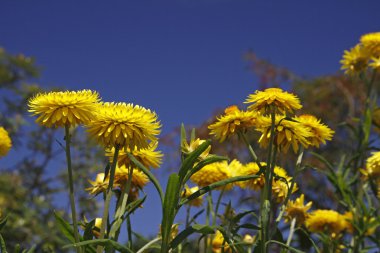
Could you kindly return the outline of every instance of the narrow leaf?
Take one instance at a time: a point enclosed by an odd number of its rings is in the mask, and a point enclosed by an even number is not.
[[[215,232],[215,228],[210,226],[197,224],[196,225],[190,226],[185,229],[178,234],[171,242],[169,246],[170,248],[174,250],[182,241],[188,238],[188,236],[189,236],[194,233],[199,233],[204,235],[209,234],[214,234]]]
[[[112,240],[108,239],[95,239],[93,240],[84,241],[77,243],[71,244],[63,246],[63,249],[74,247],[78,247],[88,245],[93,245],[95,246],[100,245],[104,247],[110,247],[122,253],[134,253],[131,249]]]

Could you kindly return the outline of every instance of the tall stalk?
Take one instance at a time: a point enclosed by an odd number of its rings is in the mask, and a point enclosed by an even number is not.
[[[108,216],[109,212],[110,202],[112,195],[112,191],[116,167],[118,154],[119,154],[119,145],[115,145],[115,151],[113,159],[112,165],[111,165],[109,182],[107,190],[106,197],[103,214],[102,220],[102,224],[101,226],[99,239],[104,239],[106,229],[106,225],[108,222]],[[103,246],[98,245],[97,249],[97,253],[101,253],[103,250]]]
[[[70,131],[70,127],[67,123],[65,126],[65,140],[66,142],[65,149],[67,164],[68,173],[69,181],[69,194],[71,209],[73,223],[74,237],[76,243],[79,243],[79,235],[78,228],[76,211],[75,204],[74,190],[73,179],[72,167],[71,156],[70,146],[71,140]],[[81,253],[81,249],[79,246],[77,249],[77,253]]]

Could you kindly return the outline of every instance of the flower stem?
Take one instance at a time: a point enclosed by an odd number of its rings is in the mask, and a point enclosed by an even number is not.
[[[296,219],[292,219],[289,232],[288,238],[286,244],[288,246],[290,246],[294,233],[295,229]],[[288,251],[289,250],[284,251],[287,253]]]
[[[66,148],[65,146],[67,165],[69,181],[69,192],[71,208],[73,224],[74,236],[76,244],[77,243],[79,243],[79,235],[78,228],[76,211],[75,204],[74,190],[73,179],[72,166],[71,157],[70,144],[71,140],[70,131],[70,127],[69,125],[65,125],[65,134]],[[77,252],[80,253],[82,252],[81,247],[77,248]]]
[[[117,159],[119,151],[119,145],[115,145],[115,151],[110,171],[110,177],[106,195],[106,197],[103,214],[102,221],[103,221],[101,226],[99,239],[104,239],[105,235],[106,228],[106,224],[108,220],[108,216],[109,212],[110,202],[112,195],[112,191],[114,180],[115,173],[117,161]],[[97,253],[101,253],[103,250],[103,246],[98,245],[97,249]]]

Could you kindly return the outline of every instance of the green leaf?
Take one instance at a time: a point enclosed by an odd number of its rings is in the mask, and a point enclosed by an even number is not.
[[[34,253],[36,249],[36,245],[33,245],[30,249],[22,251],[24,252],[22,253]]]
[[[210,140],[208,140],[206,141],[200,145],[192,152],[186,157],[181,166],[178,173],[181,183],[184,182],[183,180],[190,169],[191,170],[193,167],[195,162],[198,161],[199,156],[210,146]]]
[[[284,248],[285,248],[290,251],[292,252],[299,253],[305,253],[304,251],[298,250],[292,247],[287,245],[284,243],[277,241],[273,240],[269,240],[267,243],[267,244],[274,243],[279,245]]]
[[[365,111],[363,126],[364,140],[362,140],[362,143],[368,143],[369,137],[370,137],[372,121],[372,115],[371,108],[367,108],[366,113]]]
[[[126,210],[127,212],[125,214],[123,219],[127,218],[131,213],[132,213],[144,203],[147,197],[146,193],[143,198],[139,199],[136,200],[128,204]]]
[[[93,239],[93,231],[95,223],[95,219],[91,220],[88,224],[87,222],[84,232],[83,238],[86,242],[86,240],[90,240]]]
[[[258,230],[262,229],[258,226],[250,223],[247,223],[237,226],[236,231],[237,231],[242,228],[253,230]]]
[[[186,130],[184,125],[182,122],[181,127],[181,129],[180,134],[181,132],[180,139],[180,141],[182,147],[183,143],[187,142]]]
[[[188,238],[188,236],[189,236],[194,233],[199,233],[204,235],[209,234],[214,234],[215,232],[215,227],[204,225],[196,224],[192,226],[190,226],[188,227],[179,233],[171,242],[169,246],[169,248],[174,250],[182,241]]]
[[[182,205],[187,203],[192,200],[193,200],[207,193],[216,188],[224,186],[228,184],[240,181],[244,181],[257,178],[260,176],[254,175],[250,175],[248,176],[242,176],[234,177],[214,183],[200,189],[189,196],[185,198],[182,199],[179,205],[182,206]]]
[[[239,213],[233,217],[233,222],[236,223],[242,219],[244,217],[249,214],[253,214],[256,219],[258,217],[255,214],[255,210],[247,210],[249,211],[245,211],[241,213]]]
[[[133,155],[128,152],[127,153],[127,154],[130,160],[147,176],[154,185],[160,197],[162,203],[163,201],[163,197],[164,195],[161,187],[158,180],[157,179],[150,171],[149,169],[148,169],[136,159]]]
[[[333,165],[329,162],[322,156],[314,152],[310,152],[310,154],[314,156],[323,163],[325,164],[329,171],[331,175],[335,177],[335,173]]]
[[[70,242],[75,242],[74,232],[73,229],[70,224],[61,217],[58,213],[54,211],[54,215],[58,224],[58,227],[59,229],[65,236]]]
[[[0,235],[0,253],[7,253],[6,245],[4,240],[1,234]]]
[[[5,216],[4,218],[0,220],[0,232],[5,225],[6,225],[8,218],[8,216]]]
[[[162,247],[161,252],[167,252],[171,233],[171,228],[173,224],[177,211],[177,207],[179,196],[179,190],[180,186],[179,177],[177,174],[173,173],[169,177],[166,189],[165,197],[163,205],[163,216],[161,225],[162,225],[161,229],[162,239]]]
[[[100,245],[104,247],[109,247],[114,249],[122,253],[134,253],[131,249],[112,240],[108,239],[95,239],[93,240],[89,240],[63,246],[63,249],[74,247],[77,247],[89,245],[97,246]]]

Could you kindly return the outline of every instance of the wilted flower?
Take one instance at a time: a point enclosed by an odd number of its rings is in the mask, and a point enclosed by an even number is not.
[[[97,105],[100,100],[99,95],[97,92],[89,90],[82,90],[80,91],[64,91],[56,92],[40,93],[30,99],[28,104],[30,112],[34,115],[39,115],[36,122],[43,126],[50,127],[54,126],[58,127],[62,127],[66,125],[73,126],[80,124],[87,124],[94,116],[94,112],[96,111]]]
[[[256,121],[258,114],[253,111],[242,111],[235,105],[229,107],[225,109],[225,114],[217,118],[216,122],[207,127],[211,130],[210,134],[215,136],[215,138],[222,142],[227,138],[237,133],[238,130],[244,132],[256,125]]]
[[[262,91],[257,90],[254,94],[250,94],[244,103],[253,104],[248,107],[249,110],[263,113],[267,113],[269,107],[273,106],[276,112],[283,114],[287,112],[293,113],[294,111],[302,108],[299,98],[295,95],[287,92],[279,88],[269,88]]]

